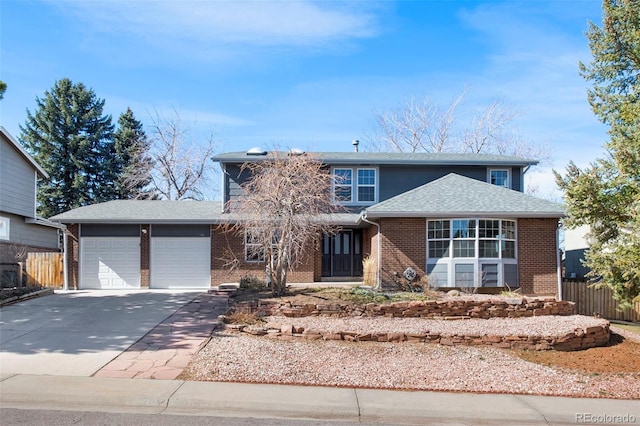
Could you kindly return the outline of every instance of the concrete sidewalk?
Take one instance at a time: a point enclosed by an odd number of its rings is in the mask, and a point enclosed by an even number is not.
[[[0,408],[51,409],[132,413],[177,414],[212,416],[334,420],[341,420],[371,424],[379,423],[394,424],[480,424],[559,425],[580,423],[621,424],[640,424],[640,402],[627,400],[588,399],[514,395],[429,392],[414,392],[344,388],[203,382],[187,382],[174,380],[124,379],[66,376],[4,375],[0,378]]]

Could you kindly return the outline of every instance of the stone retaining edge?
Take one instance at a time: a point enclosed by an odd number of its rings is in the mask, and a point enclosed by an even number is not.
[[[290,324],[259,326],[255,326],[235,324],[226,324],[225,329],[234,331],[283,340],[303,339],[308,340],[337,340],[353,342],[412,342],[433,343],[448,346],[487,346],[512,349],[573,351],[606,345],[609,341],[610,336],[609,325],[598,326],[585,328],[578,328],[559,337],[548,336],[486,335],[481,336],[465,335],[442,335],[438,333],[405,333],[401,332],[361,333],[347,331],[331,332],[307,329]]]

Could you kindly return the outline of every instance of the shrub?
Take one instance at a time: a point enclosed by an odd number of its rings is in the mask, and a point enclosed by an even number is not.
[[[266,281],[259,278],[254,275],[245,275],[240,279],[239,284],[240,289],[249,290],[264,290],[267,288]]]

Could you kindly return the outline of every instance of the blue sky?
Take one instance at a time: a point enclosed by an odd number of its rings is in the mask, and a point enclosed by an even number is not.
[[[101,1],[50,1],[0,0],[0,78],[9,86],[0,105],[0,123],[18,138],[28,110],[34,111],[36,100],[61,77],[84,83],[106,102],[105,111],[115,119],[129,106],[139,120],[149,124],[152,115],[170,116],[173,110],[193,126],[196,138],[215,132],[219,141],[218,152],[244,150],[254,146],[300,147],[308,151],[350,151],[353,138],[363,140],[373,127],[373,111],[397,108],[411,97],[447,104],[467,88],[468,92],[459,114],[470,114],[498,99],[520,111],[515,124],[524,139],[550,145],[552,158],[548,163],[527,173],[527,183],[540,187],[540,196],[557,197],[550,168],[562,170],[571,159],[582,166],[603,155],[608,130],[595,119],[586,100],[587,83],[578,75],[578,61],[588,62],[591,58],[585,35],[588,21],[601,22],[601,2],[592,0],[466,1],[270,1]]]

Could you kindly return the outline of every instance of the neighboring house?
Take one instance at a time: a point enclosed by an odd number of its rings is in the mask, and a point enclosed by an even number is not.
[[[18,267],[17,263],[23,260],[28,252],[59,251],[59,229],[64,228],[59,224],[36,217],[36,191],[38,178],[48,178],[47,174],[10,134],[5,128],[0,126],[0,266],[2,286],[17,285]]]
[[[410,266],[420,278],[426,275],[432,285],[440,287],[518,287],[526,294],[556,294],[558,278],[557,221],[565,214],[559,205],[523,194],[525,171],[537,161],[500,155],[338,152],[314,153],[338,179],[334,189],[349,212],[330,216],[342,229],[334,235],[320,236],[318,247],[310,247],[308,259],[288,277],[289,282],[360,280],[362,276],[362,259],[369,255],[378,260],[380,284],[394,284]],[[240,194],[242,184],[249,176],[240,169],[244,162],[269,161],[271,154],[257,149],[218,155],[212,159],[220,163],[223,173],[222,202],[176,201],[114,201],[75,209],[51,218],[66,224],[74,237],[69,249],[70,285],[82,288],[174,288],[178,287],[199,288],[235,281],[246,275],[264,276],[265,263],[250,254],[244,236],[225,232],[218,225],[234,222],[234,213],[223,207]]]
[[[587,224],[573,229],[564,229],[564,236],[565,260],[565,277],[570,279],[585,280],[585,278],[590,269],[583,265],[582,262],[585,258],[586,251],[590,247],[587,237],[590,228]]]

